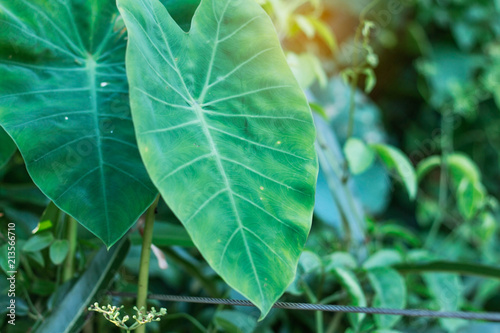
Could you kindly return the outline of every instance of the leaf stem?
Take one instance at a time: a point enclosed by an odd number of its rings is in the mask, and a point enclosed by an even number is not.
[[[138,286],[137,301],[137,307],[139,310],[146,309],[147,301],[150,257],[154,223],[155,217],[155,213],[159,200],[160,196],[159,194],[146,213],[141,253],[140,262]],[[137,333],[145,333],[145,324],[137,328]]]
[[[66,236],[68,240],[69,246],[67,257],[64,264],[63,271],[63,282],[70,280],[74,274],[74,259],[76,250],[77,242],[77,223],[75,219],[68,215],[67,214],[65,218],[66,232]]]
[[[302,285],[306,295],[308,299],[311,303],[318,304],[318,298],[314,294],[309,286],[306,281],[302,279]],[[315,311],[316,332],[319,333],[324,333],[324,326],[323,313],[320,311]]]

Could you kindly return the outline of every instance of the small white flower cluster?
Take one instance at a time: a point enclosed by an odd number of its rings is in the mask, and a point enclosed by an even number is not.
[[[158,312],[153,306],[149,312],[145,311],[144,307],[138,308],[134,306],[134,310],[136,311],[137,315],[133,315],[132,318],[136,321],[130,327],[125,323],[131,318],[127,315],[123,316],[123,318],[120,318],[120,310],[124,307],[122,306],[119,307],[110,305],[105,306],[101,306],[96,302],[88,308],[89,311],[93,311],[101,313],[107,320],[119,327],[129,332],[136,329],[141,326],[154,321],[160,321],[162,316],[167,315],[167,311],[165,308],[161,308]]]

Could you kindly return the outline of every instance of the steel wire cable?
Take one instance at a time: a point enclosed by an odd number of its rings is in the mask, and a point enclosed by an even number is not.
[[[489,313],[481,312],[445,311],[437,311],[421,309],[400,309],[378,308],[343,305],[332,305],[304,303],[276,302],[272,307],[291,310],[319,311],[330,312],[355,313],[393,315],[397,315],[413,317],[448,318],[453,318],[471,320],[478,320],[500,322],[500,313],[488,312]],[[255,305],[247,300],[228,299],[220,298],[181,296],[158,294],[150,294],[147,298],[172,302],[183,302],[192,303],[240,306],[248,306],[255,307]],[[114,292],[107,293],[113,296],[132,297],[136,297],[136,293]]]

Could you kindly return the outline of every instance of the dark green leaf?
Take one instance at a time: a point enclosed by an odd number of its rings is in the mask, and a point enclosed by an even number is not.
[[[372,146],[382,160],[390,170],[394,170],[397,174],[405,186],[409,195],[410,199],[415,199],[417,192],[417,183],[415,171],[410,161],[406,155],[398,149],[387,145],[377,144],[372,145]]]
[[[156,191],[149,179],[138,152],[128,102],[128,92],[124,61],[126,42],[123,23],[120,19],[114,2],[106,0],[78,1],[13,0],[0,3],[0,18],[2,25],[0,38],[0,123],[16,142],[25,160],[27,169],[37,186],[59,207],[73,217],[110,246],[123,235],[154,200]]]
[[[68,241],[66,240],[56,240],[50,247],[49,252],[50,258],[52,262],[56,265],[58,265],[62,263],[66,257],[68,253],[69,247]]]

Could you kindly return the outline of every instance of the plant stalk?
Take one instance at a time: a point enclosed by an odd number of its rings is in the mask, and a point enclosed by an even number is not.
[[[321,311],[315,311],[315,315],[316,333],[324,333],[324,327],[323,312]],[[302,285],[306,295],[308,299],[311,303],[318,304],[318,298],[314,294],[309,286],[305,280],[302,280]]]
[[[74,259],[76,251],[77,241],[77,223],[75,219],[68,215],[67,214],[65,218],[66,232],[66,236],[69,244],[69,248],[66,260],[65,260],[63,268],[63,282],[70,280],[74,275]]]
[[[142,308],[146,309],[147,303],[148,286],[149,276],[149,268],[151,248],[156,208],[158,204],[160,196],[158,195],[157,197],[146,213],[142,246],[141,252],[139,274],[137,298],[137,307],[140,311]],[[145,333],[145,325],[137,327],[137,333]]]

